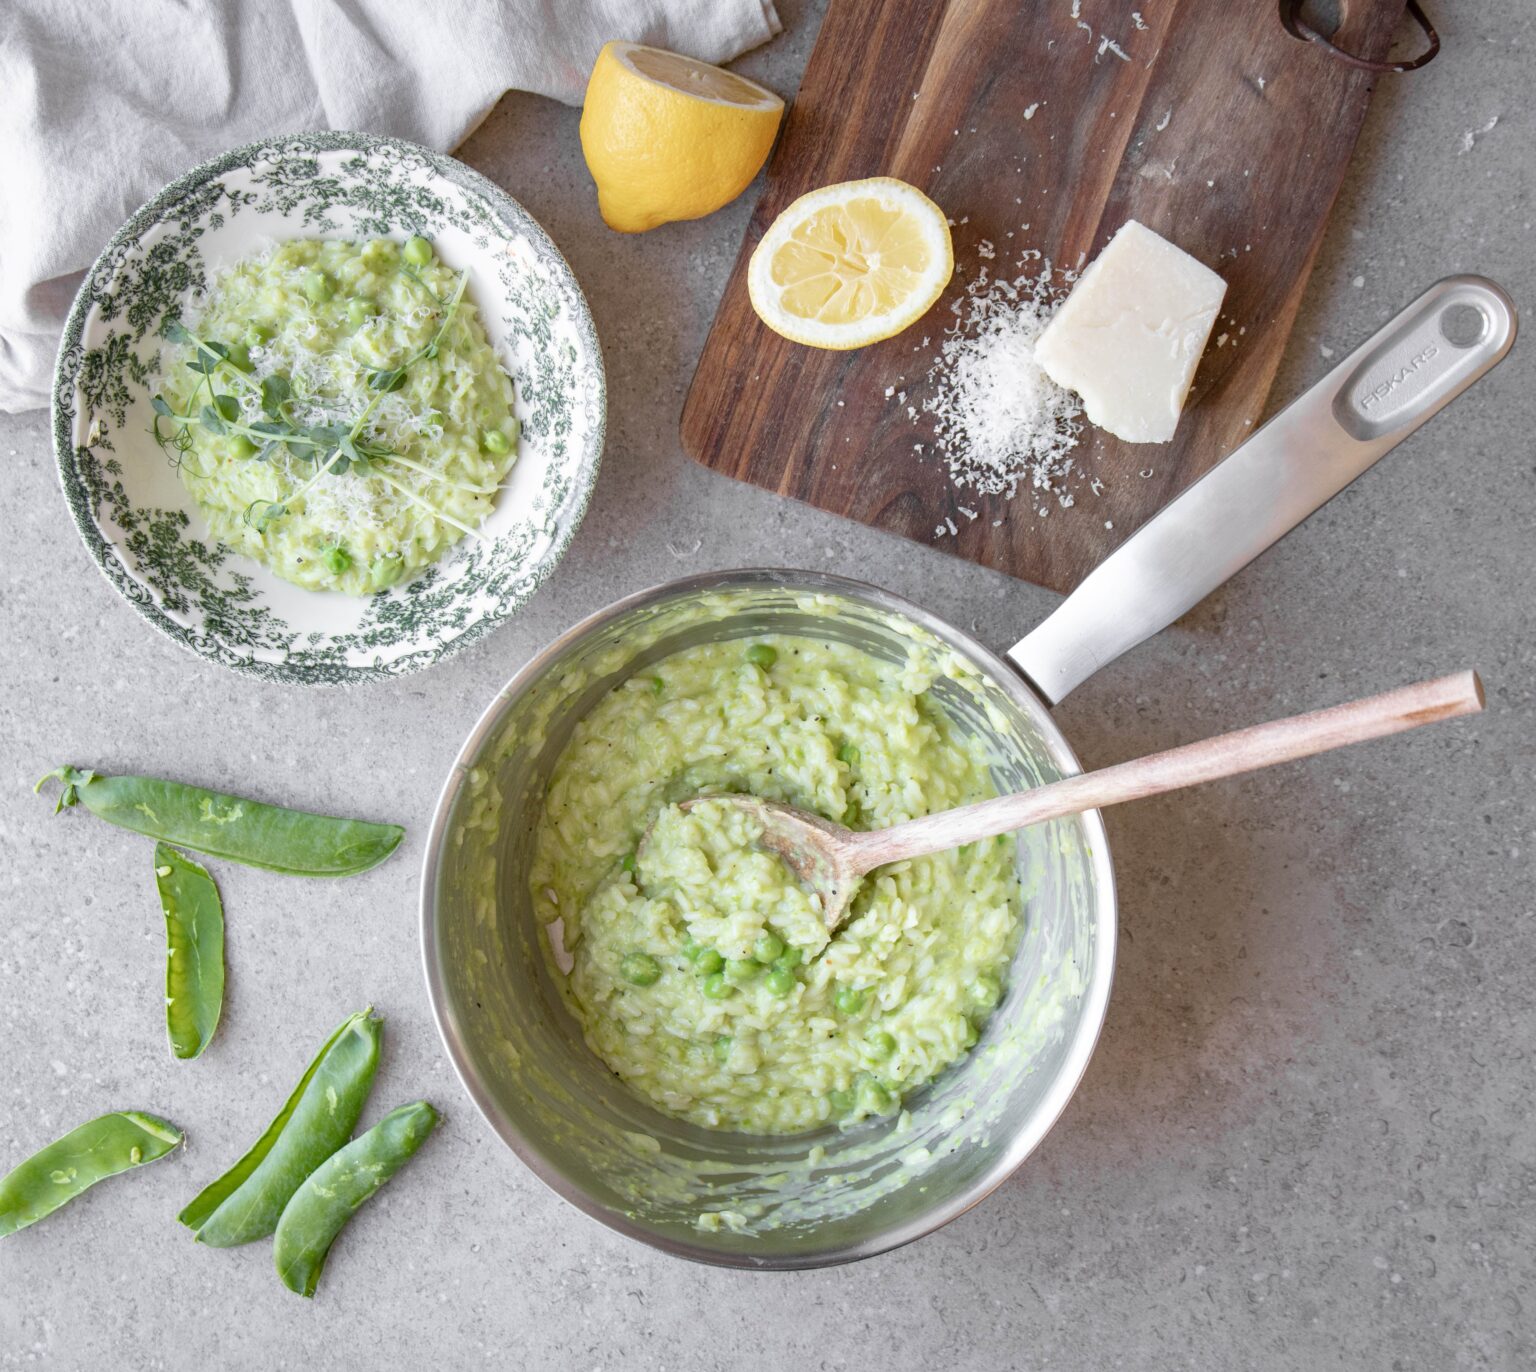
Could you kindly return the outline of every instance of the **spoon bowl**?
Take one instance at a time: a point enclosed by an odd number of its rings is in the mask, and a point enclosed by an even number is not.
[[[742,795],[699,797],[681,803],[678,808],[686,812],[704,799],[729,806],[747,815],[760,829],[755,845],[778,856],[819,904],[828,931],[835,931],[845,918],[864,874],[884,861],[865,862],[862,849],[868,839],[879,839],[886,831],[863,833],[798,808]],[[640,847],[641,858],[652,834],[649,829]]]

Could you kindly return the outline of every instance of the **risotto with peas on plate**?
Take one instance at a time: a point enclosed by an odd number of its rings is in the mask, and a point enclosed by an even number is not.
[[[153,403],[155,434],[220,541],[302,587],[363,595],[383,590],[434,562],[484,521],[517,454],[513,382],[499,362],[467,292],[467,275],[453,272],[423,237],[404,242],[297,239],[232,266],[165,332],[171,347]]]

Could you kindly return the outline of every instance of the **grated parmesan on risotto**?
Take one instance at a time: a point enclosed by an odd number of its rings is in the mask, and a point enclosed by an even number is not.
[[[831,936],[782,861],[752,847],[751,821],[732,806],[676,806],[700,794],[746,792],[869,829],[994,795],[986,760],[925,698],[932,667],[884,662],[849,646],[789,635],[692,647],[663,659],[612,691],[581,721],[555,767],[544,803],[529,880],[551,968],[593,1051],[628,1085],[665,1111],[707,1127],[761,1134],[792,1133],[898,1111],[902,1099],[968,1051],[996,1002],[1021,923],[1011,841],[1000,840],[882,868],[864,880],[846,923]]]
[[[188,313],[187,325],[198,340],[224,348],[229,358],[208,374],[197,365],[208,355],[197,342],[179,342],[164,361],[162,425],[179,435],[178,472],[220,541],[302,587],[365,594],[384,589],[430,564],[484,521],[516,456],[517,422],[512,414],[513,388],[458,277],[418,238],[404,245],[382,238],[365,243],[315,239],[292,240],[224,271]],[[325,425],[345,434],[361,419],[355,440],[372,456],[360,462],[317,463],[314,445],[263,442],[262,425],[280,424],[297,433]],[[222,428],[194,418],[219,403],[229,407]],[[393,390],[380,380],[404,366]],[[273,382],[283,387],[281,405],[274,404]]]

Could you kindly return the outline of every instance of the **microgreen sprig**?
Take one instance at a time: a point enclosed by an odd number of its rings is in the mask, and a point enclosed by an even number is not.
[[[170,321],[162,331],[166,340],[195,350],[186,366],[202,378],[186,413],[176,410],[160,393],[151,397],[153,438],[164,449],[174,449],[180,459],[194,447],[195,426],[212,434],[242,437],[252,446],[251,458],[268,463],[283,455],[313,466],[314,472],[282,501],[254,501],[244,515],[260,533],[283,515],[325,476],[350,472],[374,476],[445,523],[477,539],[479,535],[382,471],[382,464],[392,461],[441,485],[478,494],[487,493],[429,469],[364,436],[365,426],[385,396],[404,387],[411,366],[437,357],[467,288],[468,271],[460,273],[454,293],[445,301],[404,264],[400,270],[422,287],[442,310],[442,320],[427,343],[395,367],[370,371],[366,379],[373,396],[353,422],[302,424],[291,414],[292,386],[288,378],[276,374],[257,380],[232,359],[229,346],[201,337],[179,321]],[[229,378],[258,398],[263,418],[247,423],[242,419],[243,407],[234,395],[214,389],[214,377]],[[193,409],[203,388],[208,401]]]
[[[387,393],[403,385],[408,369],[420,361],[436,358],[445,335],[453,320],[467,287],[468,274],[466,270],[460,274],[455,291],[446,303],[439,301],[444,313],[441,324],[428,343],[396,368],[369,373],[369,386],[380,393]],[[414,273],[409,273],[414,279],[419,280]]]

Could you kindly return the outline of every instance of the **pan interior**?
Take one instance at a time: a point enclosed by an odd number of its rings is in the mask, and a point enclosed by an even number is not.
[[[514,685],[488,718],[445,803],[428,935],[438,1014],[460,1073],[495,1128],[557,1190],[619,1229],[685,1255],[741,1265],[795,1266],[866,1255],[923,1233],[977,1200],[1021,1161],[1060,1112],[1097,1033],[1109,971],[1100,909],[1111,897],[1091,840],[1097,824],[1075,816],[1021,834],[1015,848],[1026,899],[1023,930],[1004,996],[975,1048],[891,1117],[774,1138],[711,1131],[670,1118],[627,1089],[587,1047],[551,979],[543,931],[532,915],[525,881],[547,779],[577,720],[613,686],[662,657],[695,644],[776,632],[841,641],[888,660],[904,660],[914,646],[945,664],[931,696],[961,729],[984,740],[999,791],[1025,789],[1059,777],[1065,752],[1042,710],[1026,689],[936,622],[929,627],[851,586],[814,589],[764,576],[682,588],[631,606],[572,637]]]

